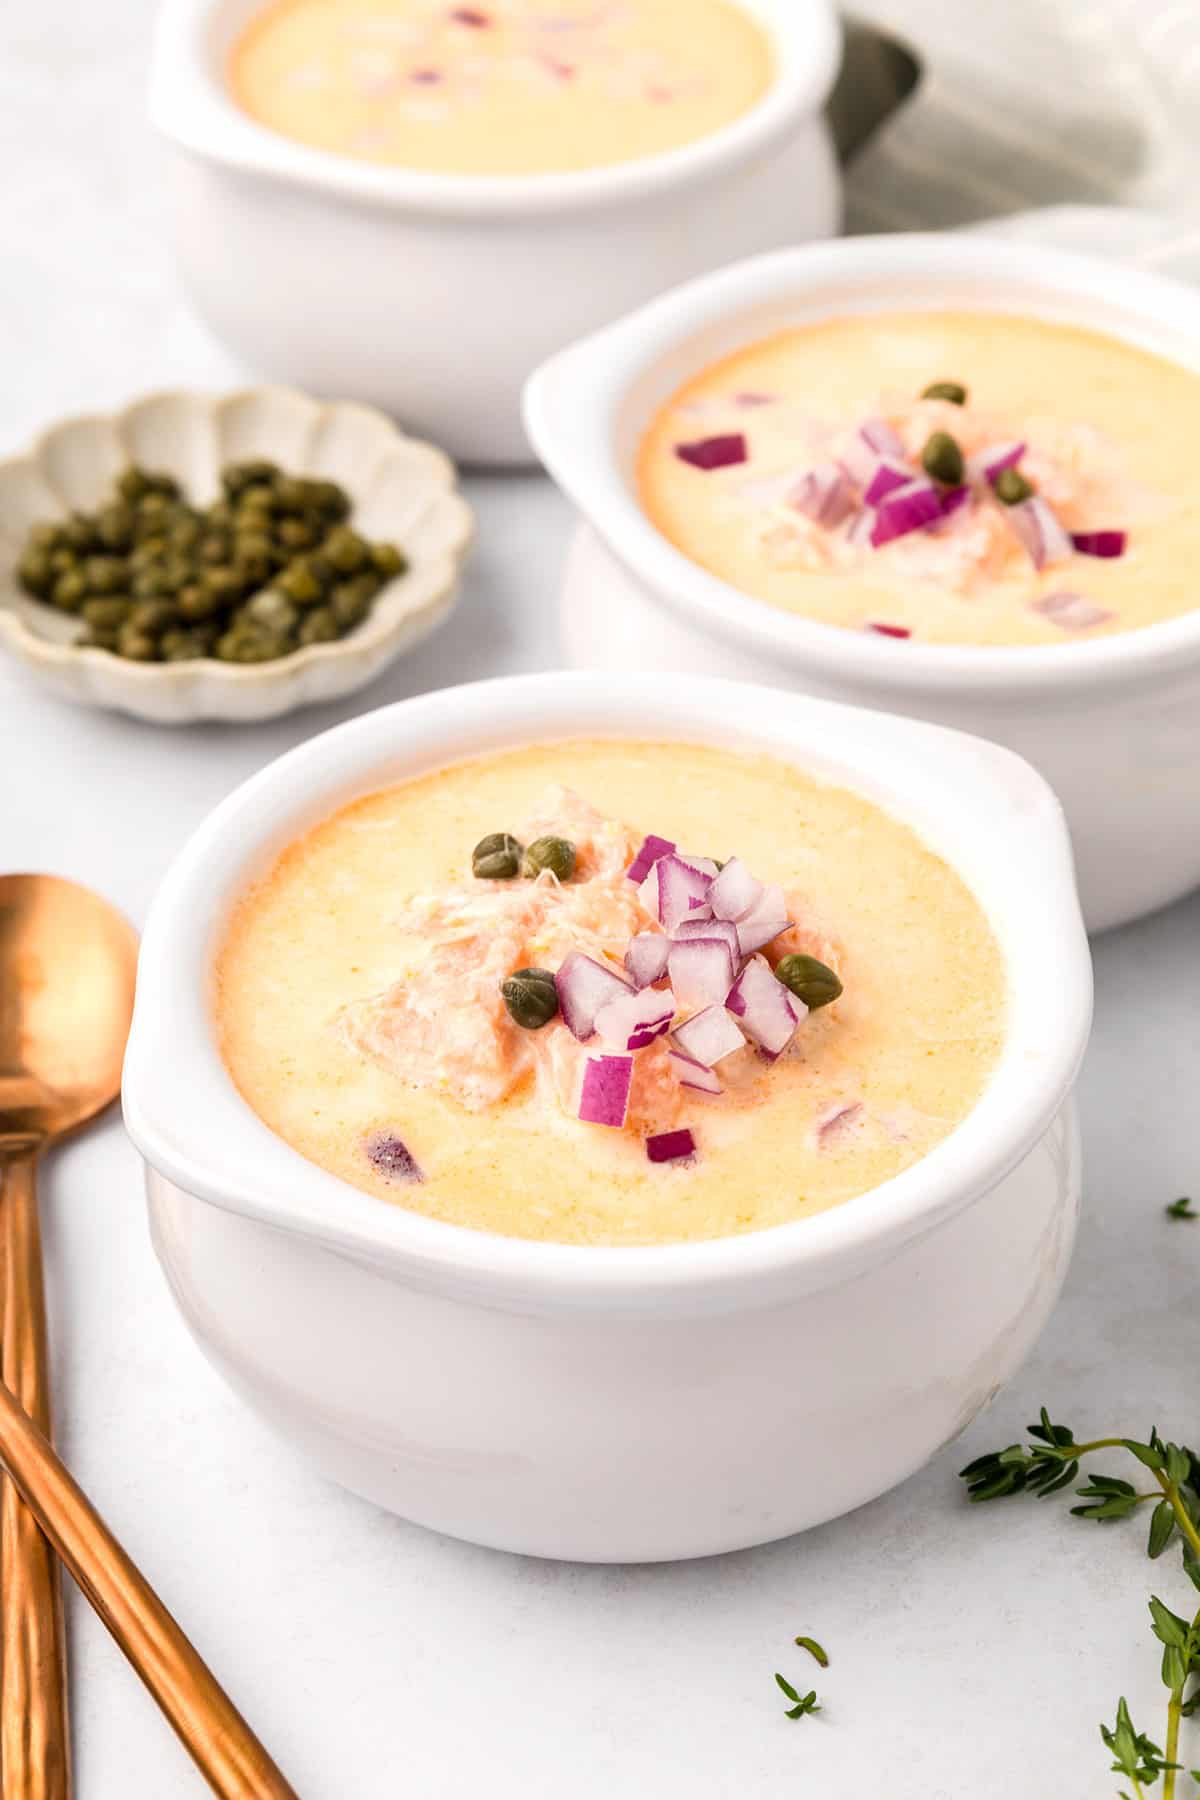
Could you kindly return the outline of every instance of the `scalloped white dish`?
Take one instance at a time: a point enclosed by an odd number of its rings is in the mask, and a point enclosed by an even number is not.
[[[149,394],[115,415],[68,418],[41,434],[24,454],[0,462],[0,644],[57,697],[122,711],[152,722],[174,724],[203,720],[250,721],[274,717],[301,706],[334,700],[368,684],[395,658],[437,629],[454,607],[461,567],[473,537],[473,514],[457,489],[455,467],[440,449],[402,434],[381,412],[353,403],[321,404],[294,390],[261,386],[222,396],[179,391]],[[367,535],[399,544],[409,568],[380,591],[366,620],[342,640],[305,647],[274,662],[237,666],[210,659],[170,664],[129,662],[101,649],[76,647],[79,621],[27,596],[17,584],[15,569],[23,538],[33,523],[99,505],[122,467],[132,460],[176,476],[190,498],[204,504],[216,496],[224,463],[259,456],[272,458],[292,473],[332,479],[343,485],[353,501],[353,523]]]

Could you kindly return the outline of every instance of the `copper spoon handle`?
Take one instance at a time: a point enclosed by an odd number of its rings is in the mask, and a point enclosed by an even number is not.
[[[299,1800],[297,1796],[165,1607],[82,1493],[54,1451],[4,1387],[0,1385],[0,1462],[56,1551],[140,1677],[220,1800]],[[6,1773],[3,1800],[10,1800]]]
[[[69,1800],[71,1783],[61,1571],[57,1558],[10,1480],[4,1478],[0,1492],[0,1752],[4,1800]],[[0,1378],[47,1439],[51,1429],[49,1366],[34,1154],[0,1166],[4,1274]]]

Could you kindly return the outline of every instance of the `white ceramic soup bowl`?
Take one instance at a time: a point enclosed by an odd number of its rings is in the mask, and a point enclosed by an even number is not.
[[[1062,800],[1074,841],[1084,913],[1090,930],[1104,930],[1168,903],[1200,882],[1200,610],[1138,632],[1041,648],[931,645],[842,630],[770,607],[704,571],[660,536],[637,502],[634,472],[639,439],[658,408],[683,380],[736,348],[797,323],[852,313],[941,308],[1010,311],[1089,326],[1166,355],[1191,370],[1200,367],[1200,308],[1190,288],[1104,260],[967,236],[910,235],[849,240],[763,257],[686,286],[551,360],[527,388],[526,417],[538,453],[587,521],[572,554],[562,599],[567,660],[594,669],[660,668],[756,679],[971,730],[1016,750],[1046,774]]]
[[[610,167],[526,177],[457,176],[374,165],[307,147],[261,126],[237,108],[226,87],[225,66],[234,39],[264,0],[164,0],[156,34],[150,94],[151,119],[166,141],[172,232],[181,276],[202,316],[254,367],[313,390],[379,404],[466,461],[504,463],[531,457],[520,419],[521,383],[548,354],[671,285],[731,259],[837,229],[839,180],[822,109],[836,74],[841,41],[830,0],[738,0],[771,33],[777,77],[760,103],[725,128],[668,153]]]
[[[237,789],[194,836],[167,876],[146,928],[125,1078],[125,1121],[148,1165],[152,1237],[180,1308],[204,1351],[256,1409],[336,1480],[409,1519],[479,1543],[551,1557],[627,1561],[701,1556],[773,1539],[848,1511],[902,1480],[961,1430],[1025,1358],[1058,1295],[1072,1244],[1081,1184],[1070,1094],[1089,1029],[1092,978],[1060,808],[1039,775],[1008,752],[964,735],[738,683],[561,673],[503,680],[425,695],[356,719],[298,748]],[[650,1248],[595,1248],[520,1240],[444,1224],[372,1198],[309,1163],[268,1129],[241,1098],[218,1055],[209,991],[213,958],[232,899],[296,834],[358,795],[449,761],[512,745],[583,735],[644,738],[657,737],[764,750],[861,791],[910,823],[957,868],[985,907],[1006,956],[1010,984],[1007,1046],[986,1092],[962,1124],[924,1160],[875,1190],[819,1217],[742,1237]]]

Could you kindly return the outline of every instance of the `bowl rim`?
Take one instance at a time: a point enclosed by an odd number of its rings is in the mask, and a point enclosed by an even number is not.
[[[949,303],[954,311],[971,310],[977,283],[991,283],[991,292],[973,308],[1045,317],[1102,330],[1199,370],[1195,290],[1173,279],[1100,257],[982,234],[902,233],[840,239],[757,256],[685,284],[550,357],[526,383],[523,411],[527,431],[547,471],[623,563],[678,617],[712,636],[814,677],[869,690],[874,704],[956,695],[1058,699],[1067,694],[1159,681],[1200,660],[1200,596],[1195,610],[1141,629],[1091,641],[1035,646],[940,645],[854,632],[774,608],[706,572],[662,537],[641,509],[616,447],[624,412],[635,385],[671,359],[671,389],[689,374],[688,347],[703,331],[746,321],[745,344],[764,334],[749,323],[759,308],[795,303],[807,318],[842,316],[850,311],[938,310],[934,294],[958,282],[962,297]],[[896,283],[909,284],[896,301]]]
[[[337,726],[267,765],[220,804],[177,855],[153,903],[143,942],[124,1084],[126,1127],[145,1160],[176,1187],[198,1199],[298,1235],[419,1288],[520,1310],[703,1310],[766,1301],[843,1281],[994,1188],[1029,1152],[1067,1101],[1086,1043],[1091,1019],[1091,967],[1062,809],[1042,777],[1007,749],[944,728],[742,683],[698,677],[613,676],[557,672],[492,680],[409,698]],[[512,1238],[447,1223],[384,1203],[312,1164],[271,1131],[242,1099],[220,1057],[210,1005],[211,960],[232,898],[297,834],[359,793],[501,746],[558,741],[573,737],[704,741],[772,753],[859,789],[908,820],[961,872],[991,917],[1008,966],[1009,1027],[999,1063],[977,1105],[935,1150],[893,1179],[828,1213],[739,1236],[647,1247],[592,1247]]]
[[[443,215],[501,217],[572,212],[638,201],[709,180],[770,150],[824,104],[836,77],[842,50],[841,29],[831,0],[734,0],[767,28],[776,62],[776,76],[756,103],[722,127],[674,149],[620,163],[581,170],[517,176],[462,175],[375,164],[308,147],[255,122],[236,105],[216,65],[216,36],[247,20],[260,0],[163,0],[153,35],[149,92],[149,121],[163,136],[185,150],[231,168],[355,202]]]
[[[262,383],[223,390],[176,387],[141,392],[117,409],[66,415],[47,424],[26,443],[0,459],[0,480],[10,470],[27,467],[40,472],[44,452],[55,439],[75,428],[106,424],[119,431],[123,421],[141,410],[175,402],[206,408],[213,414],[261,398],[310,407],[314,419],[351,412],[386,430],[398,445],[410,445],[428,454],[431,475],[436,467],[439,483],[439,504],[457,508],[457,528],[452,540],[434,557],[407,570],[380,589],[380,599],[418,567],[427,571],[430,591],[391,617],[385,607],[366,620],[367,629],[330,642],[308,645],[272,662],[244,665],[225,663],[211,655],[181,664],[141,663],[116,658],[102,649],[47,637],[30,627],[20,612],[0,600],[0,644],[31,667],[51,672],[74,668],[97,669],[117,677],[132,696],[166,687],[192,685],[199,676],[234,690],[301,685],[309,668],[377,653],[422,614],[444,614],[455,603],[455,583],[474,538],[474,514],[461,493],[455,464],[435,443],[408,435],[383,411],[360,401],[319,400],[301,390],[281,384]]]

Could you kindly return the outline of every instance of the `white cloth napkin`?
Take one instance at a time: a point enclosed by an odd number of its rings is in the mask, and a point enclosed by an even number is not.
[[[1059,203],[1120,203],[1196,219],[1200,214],[1200,4],[1197,0],[860,0],[859,15],[907,39],[925,62],[925,79],[913,100],[854,161],[848,174],[846,230],[857,231],[937,228]]]

